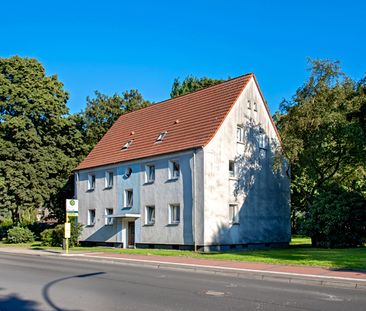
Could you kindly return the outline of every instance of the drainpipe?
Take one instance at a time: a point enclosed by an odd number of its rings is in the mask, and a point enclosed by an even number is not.
[[[193,166],[192,179],[193,187],[192,191],[193,199],[192,206],[194,213],[193,218],[194,216],[193,227],[194,225],[193,231],[194,237],[193,235],[194,249],[195,253],[197,251],[196,232],[196,219],[197,215],[196,208],[197,210],[196,201],[196,150],[195,148],[193,155]]]

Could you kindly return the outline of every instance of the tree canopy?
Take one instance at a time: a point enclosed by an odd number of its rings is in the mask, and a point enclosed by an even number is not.
[[[82,135],[75,126],[75,122],[68,114],[66,103],[68,99],[68,94],[63,88],[63,84],[54,76],[47,76],[43,67],[37,60],[15,56],[7,59],[0,58],[0,214],[11,216],[15,222],[21,220],[22,216],[43,206],[68,180],[71,170],[77,163],[80,155],[84,153]]]
[[[283,154],[290,161],[292,172],[291,180],[292,194],[292,210],[293,230],[297,230],[299,225],[298,221],[310,219],[319,196],[328,197],[322,193],[328,191],[331,184],[336,184],[342,187],[347,191],[355,191],[365,197],[366,191],[366,144],[364,128],[364,106],[366,102],[365,89],[365,80],[356,82],[342,72],[337,62],[315,60],[311,62],[311,74],[307,82],[299,88],[291,100],[281,103],[281,111],[274,116],[283,141]],[[307,233],[311,235],[315,244],[318,237],[315,228],[308,227]]]
[[[187,76],[181,83],[179,79],[180,78],[176,78],[173,83],[171,90],[170,96],[173,98],[178,96],[187,94],[191,92],[215,85],[224,81],[225,80],[219,79],[214,79],[206,77],[199,78],[191,76]]]

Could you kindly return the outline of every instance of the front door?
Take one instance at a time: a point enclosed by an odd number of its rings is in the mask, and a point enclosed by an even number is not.
[[[132,222],[128,222],[128,246],[134,246],[135,242],[135,223],[134,221]]]

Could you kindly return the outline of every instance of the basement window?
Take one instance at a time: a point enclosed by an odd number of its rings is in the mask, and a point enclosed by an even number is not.
[[[163,140],[165,137],[167,133],[167,131],[162,131],[164,132],[160,132],[159,136],[157,137],[156,142],[160,142],[163,141]]]
[[[122,150],[127,150],[133,142],[133,140],[129,140],[127,143],[122,146]]]

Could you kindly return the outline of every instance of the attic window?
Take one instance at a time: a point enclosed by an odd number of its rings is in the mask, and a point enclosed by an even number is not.
[[[159,136],[157,137],[156,142],[158,142],[163,141],[163,140],[165,137],[167,133],[167,131],[163,131],[165,132],[160,132]]]
[[[127,150],[129,147],[133,142],[133,140],[129,140],[127,143],[122,146],[122,150]]]

